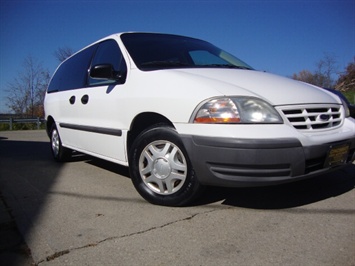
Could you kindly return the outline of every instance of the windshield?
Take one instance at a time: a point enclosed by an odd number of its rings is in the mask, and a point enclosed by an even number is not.
[[[141,33],[126,33],[120,36],[125,46],[138,68],[145,71],[161,69],[174,68],[226,68],[251,69],[251,67],[239,59],[207,42],[201,40],[180,36],[163,34]]]

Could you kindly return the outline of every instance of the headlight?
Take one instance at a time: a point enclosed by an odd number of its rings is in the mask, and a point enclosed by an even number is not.
[[[224,97],[222,98],[214,98],[200,104],[192,115],[191,122],[196,123],[229,123],[233,124],[240,123],[283,123],[282,119],[276,110],[268,103],[260,99],[252,97]]]

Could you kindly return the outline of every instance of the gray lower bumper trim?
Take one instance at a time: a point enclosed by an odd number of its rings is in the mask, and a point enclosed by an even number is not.
[[[198,178],[201,183],[207,185],[234,186],[254,186],[281,183],[304,178],[332,170],[329,168],[324,168],[324,163],[330,144],[325,144],[309,147],[303,147],[298,139],[247,139],[214,138],[210,137],[182,135],[182,140]],[[351,142],[354,147],[354,140],[348,140],[347,143]],[[351,154],[354,152],[354,148],[352,148]]]
[[[193,142],[197,145],[208,146],[212,147],[225,148],[229,148],[252,149],[271,149],[288,148],[303,147],[298,139],[294,139],[288,138],[271,140],[269,139],[236,139],[216,138],[197,136],[193,136]]]

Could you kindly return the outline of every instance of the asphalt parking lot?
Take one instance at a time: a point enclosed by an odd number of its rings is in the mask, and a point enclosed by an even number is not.
[[[261,188],[209,188],[193,206],[178,208],[155,206],[144,201],[134,189],[126,168],[87,156],[79,156],[69,163],[61,164],[53,161],[50,152],[48,139],[44,131],[9,131],[0,133],[0,239],[15,239],[13,243],[0,240],[0,265],[202,265],[355,265],[355,164],[322,176],[290,184]]]

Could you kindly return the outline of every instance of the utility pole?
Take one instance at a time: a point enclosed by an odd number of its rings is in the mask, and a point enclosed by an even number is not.
[[[34,98],[33,83],[33,69],[31,69],[31,114],[32,112],[31,118],[33,118],[34,114],[34,109],[33,111],[34,105],[34,101],[33,97]]]

